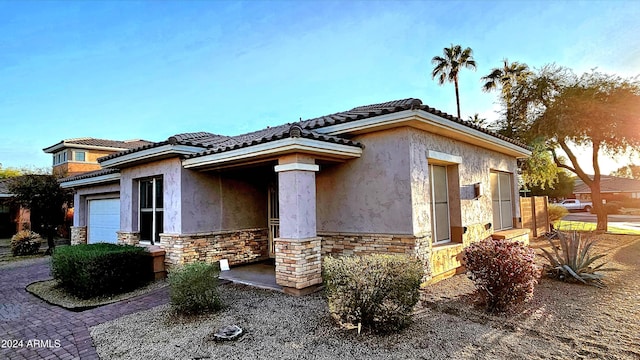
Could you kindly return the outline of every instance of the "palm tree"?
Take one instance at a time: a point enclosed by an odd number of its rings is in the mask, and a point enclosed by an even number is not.
[[[505,136],[512,137],[515,135],[515,114],[513,112],[513,100],[514,95],[512,91],[517,84],[527,78],[531,73],[528,66],[523,63],[515,62],[509,63],[508,59],[503,59],[503,64],[502,68],[495,68],[491,70],[490,74],[481,78],[481,81],[485,82],[482,87],[484,92],[490,92],[499,88],[501,89],[501,94],[506,106],[506,125],[502,131]]]
[[[457,110],[457,115],[459,119],[461,118],[460,107],[458,81],[458,73],[461,68],[476,69],[476,64],[473,58],[473,53],[472,49],[468,47],[463,50],[460,45],[455,45],[451,44],[451,47],[443,49],[443,56],[436,56],[432,58],[432,62],[435,66],[432,72],[432,77],[433,79],[437,78],[439,85],[443,85],[446,82],[453,82],[455,87]]]
[[[483,128],[487,125],[486,123],[487,119],[485,118],[481,118],[479,114],[480,113],[476,113],[472,116],[469,116],[467,121],[479,127],[483,127]]]

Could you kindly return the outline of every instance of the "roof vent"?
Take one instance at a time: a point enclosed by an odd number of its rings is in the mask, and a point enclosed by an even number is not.
[[[296,138],[298,138],[302,136],[302,128],[298,125],[294,125],[290,127],[289,132],[289,137]]]

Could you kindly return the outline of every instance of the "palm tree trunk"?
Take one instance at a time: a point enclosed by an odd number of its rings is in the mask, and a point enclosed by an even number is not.
[[[456,98],[457,108],[457,115],[458,119],[461,119],[460,104],[459,97],[458,80],[456,77],[454,81]]]

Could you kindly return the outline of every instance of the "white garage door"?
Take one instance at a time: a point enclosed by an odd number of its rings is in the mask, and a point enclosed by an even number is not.
[[[88,240],[88,243],[96,243],[98,242],[117,243],[117,236],[116,232],[119,231],[120,225],[120,203],[119,198],[115,198],[111,199],[89,200]]]

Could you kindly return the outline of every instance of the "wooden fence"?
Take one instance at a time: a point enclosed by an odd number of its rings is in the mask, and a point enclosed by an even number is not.
[[[530,229],[532,237],[535,238],[541,236],[550,231],[550,227],[548,215],[548,198],[545,196],[537,196],[535,197],[520,197],[520,203],[522,227]]]

